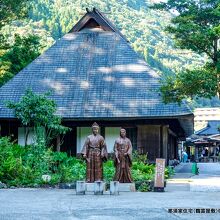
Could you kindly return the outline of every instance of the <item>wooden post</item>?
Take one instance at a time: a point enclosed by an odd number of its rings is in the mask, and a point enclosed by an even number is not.
[[[155,179],[154,184],[154,192],[164,192],[164,185],[165,169],[165,159],[159,158],[157,158],[156,161]]]

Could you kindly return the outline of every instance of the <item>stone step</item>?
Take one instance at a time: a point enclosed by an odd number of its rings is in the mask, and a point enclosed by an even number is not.
[[[167,183],[167,185],[165,189],[166,192],[175,191],[190,191],[190,184],[186,182],[184,183],[169,183],[171,182]]]

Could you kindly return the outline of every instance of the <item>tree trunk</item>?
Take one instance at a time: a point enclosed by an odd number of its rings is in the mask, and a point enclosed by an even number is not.
[[[217,77],[217,95],[220,99],[220,64],[218,64],[219,60],[218,59],[218,45],[219,39],[215,39],[213,43],[214,52],[213,55],[213,61],[216,68],[217,74],[216,79]]]
[[[27,146],[28,137],[30,132],[30,128],[29,127],[25,127],[25,146]]]

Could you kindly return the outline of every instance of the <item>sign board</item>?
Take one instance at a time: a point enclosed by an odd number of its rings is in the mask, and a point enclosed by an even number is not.
[[[165,169],[165,159],[159,158],[157,158],[156,161],[155,179],[154,184],[154,191],[164,191],[164,185]]]

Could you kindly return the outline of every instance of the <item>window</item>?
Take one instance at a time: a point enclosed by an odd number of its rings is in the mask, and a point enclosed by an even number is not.
[[[91,127],[77,127],[77,153],[80,153],[87,137],[88,136],[91,134]]]
[[[105,130],[105,138],[108,150],[108,153],[112,153],[113,151],[114,144],[116,139],[119,137],[120,133],[120,127],[106,127]],[[137,128],[133,127],[135,128],[125,128],[126,130],[126,136],[130,139],[132,144],[133,150],[137,150]]]
[[[35,142],[36,138],[34,134],[34,128],[32,127],[18,127],[18,144],[22,146],[25,146],[25,140],[27,137],[27,145],[31,145],[32,144]],[[43,126],[40,130],[43,132],[45,132],[45,128],[44,130]]]
[[[106,127],[105,130],[105,139],[107,146],[108,153],[112,153],[113,151],[115,140],[119,137],[120,131],[120,127]]]

